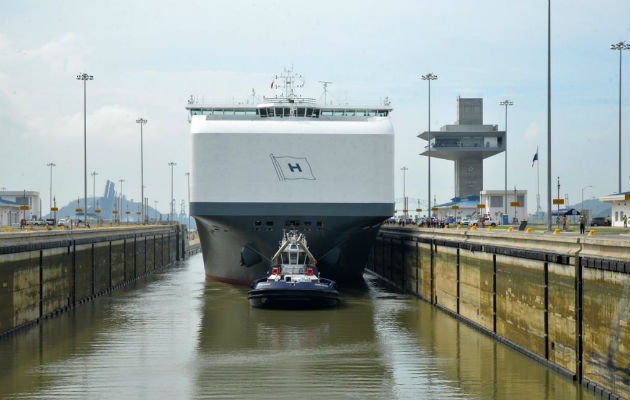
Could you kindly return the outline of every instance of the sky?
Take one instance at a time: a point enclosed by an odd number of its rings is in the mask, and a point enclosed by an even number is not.
[[[431,72],[438,75],[431,88],[431,129],[455,122],[457,96],[484,98],[484,123],[504,126],[504,110],[498,103],[506,98],[515,102],[508,112],[508,187],[528,190],[528,209],[534,211],[538,176],[530,163],[539,145],[541,199],[546,200],[547,136],[547,1],[390,0],[383,1],[153,1],[62,1],[3,2],[0,14],[0,187],[41,191],[43,205],[49,204],[49,162],[55,162],[53,188],[59,205],[83,195],[83,86],[75,77],[81,71],[95,76],[87,85],[87,142],[88,172],[96,171],[97,196],[101,194],[106,180],[124,179],[123,190],[128,198],[140,199],[140,137],[137,117],[148,119],[144,129],[145,195],[164,213],[168,212],[171,161],[176,162],[174,190],[177,205],[186,195],[186,179],[190,158],[190,134],[185,108],[190,94],[207,102],[248,98],[253,87],[259,95],[274,95],[269,87],[274,75],[291,66],[305,77],[304,95],[319,98],[323,92],[317,81],[332,81],[328,97],[339,103],[377,104],[388,96],[394,109],[396,197],[402,197],[402,167],[407,166],[406,191],[411,200],[427,198],[427,158],[418,156],[425,142],[415,137],[427,127],[427,84],[419,76]],[[567,194],[571,204],[580,201],[583,187],[585,199],[618,191],[618,52],[610,50],[610,44],[630,39],[630,2],[618,0],[552,0],[552,174],[555,195],[557,176],[561,179],[561,198]],[[630,51],[623,54],[622,83],[622,190],[630,189],[630,102]],[[453,161],[432,159],[432,190],[439,202],[448,201],[454,193]],[[484,189],[503,189],[503,153],[484,161]],[[92,177],[88,176],[88,196],[92,195]]]

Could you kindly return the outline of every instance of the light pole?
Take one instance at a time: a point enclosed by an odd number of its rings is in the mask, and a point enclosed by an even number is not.
[[[51,210],[53,206],[52,183],[52,169],[57,165],[53,162],[50,162],[46,164],[49,168],[50,166],[50,183],[49,187],[50,195],[50,208]]]
[[[551,173],[551,68],[550,66],[551,62],[550,41],[551,4],[551,0],[548,0],[548,47],[547,55],[548,57],[547,68],[547,126],[548,130],[547,135],[547,154],[548,152],[547,161],[547,231],[550,232],[552,224],[552,215],[551,217],[552,210]]]
[[[428,84],[428,216],[431,217],[431,118],[430,120],[431,112],[431,97],[430,82],[433,80],[437,80],[438,76],[432,73],[429,73],[421,76],[422,80],[427,80]]]
[[[95,177],[99,174],[95,171],[94,171],[90,174],[93,178],[93,210],[96,210],[96,205],[95,188]]]
[[[622,70],[622,50],[630,50],[630,45],[625,43],[626,42],[622,41],[615,44],[611,44],[610,49],[619,51],[619,97],[618,118],[619,140],[618,157],[619,163],[618,170],[618,192],[621,193],[621,137],[622,139],[621,130],[621,92]]]
[[[93,76],[86,73],[79,73],[76,77],[77,80],[83,81],[84,91],[84,211],[84,224],[87,228],[87,158],[86,135],[86,82],[89,80],[93,80]]]
[[[514,103],[507,99],[498,103],[505,108],[505,131],[504,144],[505,148],[504,157],[505,162],[504,171],[504,214],[507,214],[507,117],[508,113],[507,112],[508,106],[512,106]]]
[[[158,200],[154,200],[154,209],[156,213],[156,220],[157,222],[159,212],[157,208]]]
[[[175,162],[169,162],[168,164],[171,168],[171,188],[170,207],[170,220],[172,223],[174,219],[173,216],[173,211],[174,213],[173,206],[173,167],[177,165]]]
[[[120,215],[120,214],[122,211],[123,190],[123,182],[126,180],[122,179],[119,179],[120,184],[120,188],[119,205],[119,214],[118,212],[119,218],[119,223],[121,222]]]
[[[144,195],[143,174],[143,125],[147,123],[148,122],[146,119],[140,118],[135,121],[140,124],[141,142],[141,197],[144,204]],[[142,222],[144,225],[145,217],[144,212],[144,208],[143,206]]]
[[[190,231],[190,172],[186,172],[185,174],[187,177],[187,184],[188,202],[188,228]]]
[[[580,212],[582,215],[584,208],[583,210],[584,194],[584,190],[588,188],[592,188],[592,185],[588,185],[588,186],[582,188],[581,190],[582,194],[581,201],[581,208]]]
[[[406,188],[406,171],[409,169],[405,166],[404,165],[401,169],[403,172],[403,212],[406,220],[407,216],[407,209]]]

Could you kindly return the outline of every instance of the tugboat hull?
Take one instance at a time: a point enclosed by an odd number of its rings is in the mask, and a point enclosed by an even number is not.
[[[273,284],[268,287],[249,290],[248,297],[249,301],[252,306],[260,308],[295,309],[306,309],[336,307],[339,302],[339,295],[337,290],[326,288],[312,288],[298,287],[304,285],[289,285],[292,287],[282,287],[282,284]]]

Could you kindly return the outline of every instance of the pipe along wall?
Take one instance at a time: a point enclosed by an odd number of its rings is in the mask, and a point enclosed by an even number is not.
[[[5,237],[0,242],[0,337],[38,322],[116,289],[150,273],[184,259],[189,251],[186,227],[182,225],[161,226],[102,230],[35,233]]]
[[[382,228],[370,253],[367,269],[405,292],[412,293],[479,330],[574,380],[606,398],[630,398],[630,243],[579,238],[556,240],[497,233],[447,232],[439,229],[419,231],[396,228]]]

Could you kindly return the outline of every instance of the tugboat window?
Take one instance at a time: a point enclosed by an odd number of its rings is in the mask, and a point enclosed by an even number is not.
[[[255,226],[260,226],[262,225],[262,221],[258,220],[255,221]]]
[[[273,226],[274,224],[274,222],[272,221],[266,221],[266,225],[269,226]]]

